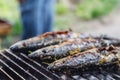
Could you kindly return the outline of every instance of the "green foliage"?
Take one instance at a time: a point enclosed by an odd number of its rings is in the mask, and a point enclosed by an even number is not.
[[[67,13],[68,11],[68,9],[66,5],[61,3],[57,3],[56,8],[56,12],[58,15],[62,15]]]
[[[0,0],[0,18],[4,18],[10,21],[14,22],[16,19],[17,18],[19,17],[19,10],[18,12],[19,8],[16,0]]]
[[[117,4],[118,0],[85,0],[83,3],[78,5],[76,13],[77,15],[78,16],[84,19],[90,19],[100,17],[100,16],[108,14],[110,11],[114,9]]]

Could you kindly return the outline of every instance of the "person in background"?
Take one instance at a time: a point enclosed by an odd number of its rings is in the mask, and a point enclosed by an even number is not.
[[[23,40],[26,39],[39,35],[52,30],[54,21],[55,9],[55,0],[19,0],[20,4],[21,12],[21,16],[23,27],[23,34],[22,38]]]

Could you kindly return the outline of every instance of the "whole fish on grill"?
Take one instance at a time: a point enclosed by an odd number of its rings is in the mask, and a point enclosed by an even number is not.
[[[34,50],[44,47],[51,45],[54,45],[59,43],[66,39],[71,38],[76,38],[80,36],[80,38],[84,38],[86,36],[82,35],[78,34],[80,33],[76,33],[69,31],[59,31],[57,32],[48,32],[44,34],[37,37],[31,38],[26,40],[20,41],[12,45],[10,48],[12,51],[17,51],[30,50]]]
[[[55,70],[67,68],[71,68],[75,69],[82,68],[84,69],[85,67],[92,66],[92,65],[95,66],[109,65],[114,63],[118,63],[120,60],[120,47],[108,46],[110,47],[96,48],[92,49],[87,51],[72,55],[73,56],[69,56],[55,61],[48,66],[48,69],[53,70]]]
[[[67,41],[57,45],[47,47],[39,49],[36,51],[35,51],[28,55],[30,57],[34,57],[32,58],[39,57],[41,59],[57,59],[62,58],[66,56],[75,54],[82,51],[90,49],[96,47],[101,47],[102,46],[100,41],[99,41],[95,39],[82,39],[84,40],[78,39],[71,39],[67,40]]]
[[[42,35],[32,38],[26,40],[20,41],[12,45],[10,48],[12,51],[32,51],[45,47],[52,45],[54,45],[64,42],[64,40],[77,38],[82,39],[86,38],[87,39],[91,38],[96,39],[106,39],[104,38],[108,39],[110,39],[105,37],[105,36],[100,37],[102,36],[95,36],[87,34],[82,34],[70,31],[58,31],[56,32],[48,32]],[[118,45],[118,41],[116,40],[114,40],[114,43]],[[120,41],[119,42],[120,44]]]

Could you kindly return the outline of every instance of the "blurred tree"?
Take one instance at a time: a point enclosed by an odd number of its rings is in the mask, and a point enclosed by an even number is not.
[[[12,23],[14,27],[12,30],[13,30],[12,33],[12,34],[16,35],[20,34],[22,29],[20,19],[19,9],[18,5],[17,0],[0,0],[0,18],[5,19]]]
[[[1,10],[0,14],[0,18],[5,18],[6,19],[14,22],[16,19],[17,18],[19,17],[19,12],[18,5],[16,0],[0,0],[0,12]]]

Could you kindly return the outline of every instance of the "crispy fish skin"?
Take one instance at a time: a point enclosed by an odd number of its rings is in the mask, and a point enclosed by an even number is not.
[[[94,39],[86,39],[82,40],[78,39],[73,39],[73,40],[65,42],[61,44],[56,45],[43,48],[33,52],[27,56],[35,58],[33,57],[39,57],[41,59],[52,59],[56,58],[57,59],[65,57],[69,55],[72,55],[78,53],[82,51],[96,47],[101,47],[101,45],[99,41]]]
[[[54,45],[60,43],[65,40],[71,38],[88,38],[92,37],[89,35],[77,33],[69,31],[60,31],[56,32],[48,32],[44,34],[37,37],[31,38],[26,40],[20,41],[12,45],[10,48],[12,51],[18,51],[29,50],[27,51],[31,50],[34,50],[39,49],[43,47],[49,46],[50,45]]]
[[[118,46],[119,48],[120,44],[120,39],[106,35],[90,35],[91,37],[99,40],[103,40],[102,43],[103,41],[103,45],[109,46],[110,45]]]
[[[56,32],[48,32],[44,34],[37,37],[31,38],[26,40],[20,41],[11,46],[10,48],[12,51],[16,51],[19,50],[17,51],[22,50],[26,50],[24,49],[30,50],[35,48],[36,49],[47,46],[54,44],[60,43],[62,38],[63,39],[64,39],[68,37],[69,36],[67,35],[72,33],[68,31],[60,31]]]
[[[97,66],[102,65],[104,65],[108,63],[109,63],[111,64],[116,62],[117,63],[120,59],[120,48],[112,47],[107,47],[103,49],[98,49],[96,48],[80,53],[70,56],[60,59],[56,61],[55,61],[48,66],[48,69],[53,70],[55,70],[65,68],[72,68],[74,69],[83,68],[90,65],[99,65]]]
[[[87,39],[91,38],[96,39],[111,39],[113,38],[108,38],[99,36],[95,36],[87,34],[82,34],[70,31],[59,31],[55,32],[48,32],[44,34],[37,37],[31,38],[26,40],[20,41],[12,45],[10,48],[12,51],[32,51],[45,47],[52,45],[54,45],[64,42],[64,40],[77,38],[82,39],[86,38]],[[120,40],[119,42],[116,40],[115,39],[113,43],[117,44],[118,46],[118,42],[120,46]]]
[[[44,47],[43,47],[50,46],[50,45],[55,45],[55,44],[62,43],[64,41],[59,39],[54,39],[52,41],[45,42],[45,43],[41,41],[41,42],[36,41],[36,42],[28,42],[28,43],[26,43],[23,41],[18,42],[13,45],[10,48],[12,51],[24,51],[25,50],[25,51],[33,51]],[[34,41],[34,38],[33,41]],[[31,39],[32,40],[32,39]]]

